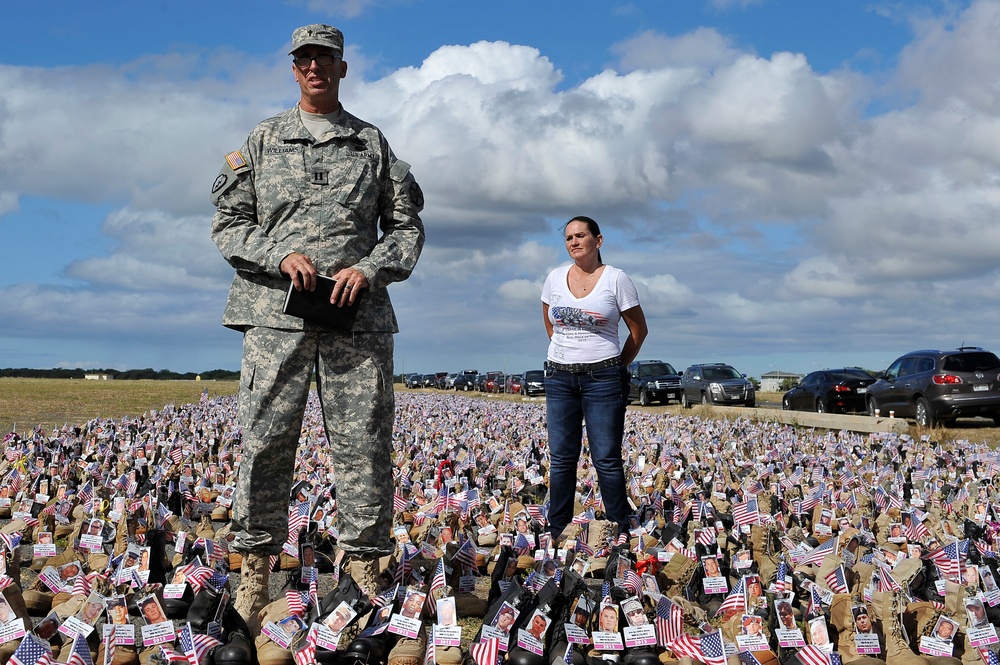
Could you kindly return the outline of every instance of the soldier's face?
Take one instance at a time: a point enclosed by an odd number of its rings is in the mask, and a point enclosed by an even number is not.
[[[858,631],[866,633],[871,630],[871,624],[869,616],[866,614],[859,614],[856,618],[856,627]]]
[[[324,66],[317,65],[315,61],[311,61],[308,67],[303,68],[292,64],[292,70],[299,85],[303,100],[315,103],[329,102],[337,102],[339,95],[339,81],[347,75],[347,65],[341,57],[337,56],[332,64]],[[330,49],[314,46],[305,46],[293,53],[296,58],[305,56],[314,57],[319,55],[334,54]]]

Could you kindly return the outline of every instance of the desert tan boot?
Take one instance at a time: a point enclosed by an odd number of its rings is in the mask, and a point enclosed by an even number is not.
[[[269,580],[269,556],[251,553],[243,556],[241,571],[241,580],[238,588],[234,607],[244,620],[253,635],[259,635],[261,627],[258,616],[259,612],[270,603],[268,584]]]

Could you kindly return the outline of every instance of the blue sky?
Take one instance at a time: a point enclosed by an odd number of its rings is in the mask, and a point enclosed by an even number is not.
[[[208,189],[227,152],[238,148],[254,123],[296,103],[287,51],[292,29],[305,23],[330,22],[345,31],[350,69],[341,91],[345,108],[383,128],[398,156],[410,163],[426,194],[427,247],[412,278],[391,290],[402,330],[396,339],[396,371],[523,369],[541,366],[546,346],[538,298],[545,273],[566,260],[557,227],[576,213],[596,217],[606,233],[605,260],[628,271],[637,284],[652,331],[640,357],[665,359],[681,367],[693,362],[728,361],[750,375],[855,364],[878,369],[908,349],[976,344],[999,351],[998,283],[999,47],[1000,2],[739,0],[612,3],[546,2],[391,2],[301,0],[234,4],[182,2],[17,3],[5,8],[5,38],[0,44],[0,243],[5,249],[0,287],[0,367],[148,367],[190,371],[239,367],[240,337],[219,324],[232,271],[210,241]]]

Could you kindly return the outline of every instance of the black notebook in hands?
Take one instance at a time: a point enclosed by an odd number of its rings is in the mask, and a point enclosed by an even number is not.
[[[283,308],[283,313],[294,316],[334,329],[347,332],[351,331],[364,293],[358,293],[353,304],[340,307],[330,302],[332,293],[336,280],[322,275],[317,275],[317,283],[314,291],[297,291],[290,282]]]

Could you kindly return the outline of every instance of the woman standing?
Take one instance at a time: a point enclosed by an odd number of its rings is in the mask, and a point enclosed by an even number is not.
[[[602,262],[600,251],[603,241],[598,224],[592,218],[579,216],[570,220],[564,228],[565,246],[574,263],[554,269],[546,279],[541,297],[544,323],[550,340],[545,377],[545,387],[550,460],[550,489],[549,530],[556,539],[573,517],[578,463],[582,448],[583,426],[585,421],[591,458],[597,474],[607,519],[618,524],[619,531],[627,531],[629,512],[621,451],[629,383],[627,366],[636,357],[647,334],[647,327],[634,284],[623,271]],[[624,320],[629,332],[624,347],[620,347],[618,329],[620,320]]]

